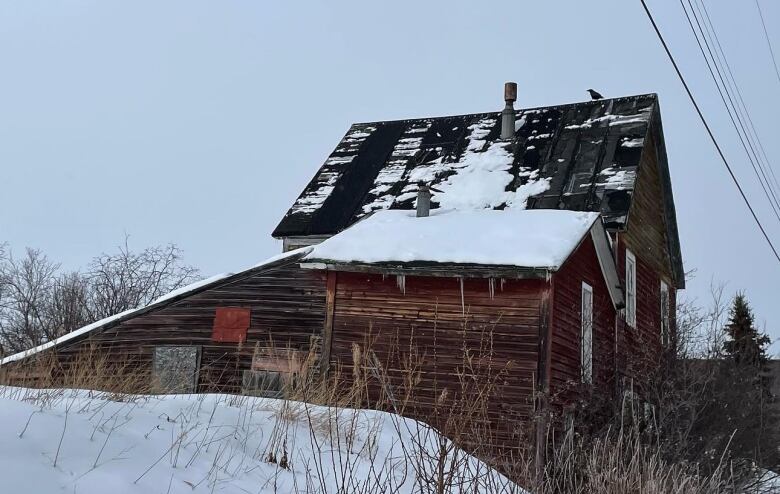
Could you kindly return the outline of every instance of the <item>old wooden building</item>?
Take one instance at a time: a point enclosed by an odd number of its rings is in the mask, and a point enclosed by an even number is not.
[[[534,414],[536,387],[554,395],[564,391],[571,381],[607,389],[613,382],[615,312],[624,304],[608,236],[598,213],[549,210],[445,212],[428,217],[417,217],[413,211],[380,211],[317,246],[302,261],[303,268],[327,272],[329,302],[324,337],[331,362],[346,365],[346,376],[353,375],[352,361],[355,343],[375,357],[387,376],[390,394],[412,399],[413,415],[429,418],[437,415],[443,393],[451,400],[475,400],[469,393],[489,393],[486,415],[497,428],[488,431],[504,444],[520,438],[516,429]],[[402,389],[415,369],[420,380],[414,389]]]
[[[650,94],[515,111],[515,86],[508,84],[503,112],[354,124],[301,193],[273,233],[291,254],[236,274],[203,283],[148,306],[96,324],[37,349],[1,360],[0,366],[18,366],[49,353],[66,363],[87,346],[132,360],[158,382],[176,384],[175,389],[248,391],[292,371],[272,356],[257,357],[273,345],[303,354],[313,349],[321,359],[321,369],[350,368],[356,347],[372,351],[373,365],[401,381],[410,356],[418,358],[414,414],[424,415],[464,371],[463,355],[480,355],[474,362],[504,369],[490,415],[504,437],[511,436],[507,419],[525,420],[542,401],[565,409],[585,387],[616,398],[628,382],[643,377],[674,338],[675,296],[685,283],[658,97]]]
[[[259,390],[275,391],[279,386],[269,388],[264,372],[255,370],[259,362],[274,365],[274,377],[290,356],[304,358],[310,351],[318,353],[324,320],[325,286],[323,275],[300,269],[298,262],[305,252],[291,252],[239,272],[215,276],[175,291],[142,308],[125,312],[94,323],[41,346],[0,360],[0,373],[7,372],[5,379],[20,384],[33,383],[40,378],[37,367],[41,365],[56,373],[67,374],[71,368],[84,365],[83,357],[101,362],[101,373],[111,373],[113,367],[149,380],[150,390],[166,392],[255,392]],[[50,358],[56,359],[58,365],[51,369]]]

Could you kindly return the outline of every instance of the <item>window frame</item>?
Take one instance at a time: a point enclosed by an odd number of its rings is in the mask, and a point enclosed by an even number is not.
[[[662,346],[669,346],[671,339],[671,320],[670,287],[663,279],[660,282],[659,296],[660,312],[660,338]]]
[[[593,302],[594,298],[593,287],[586,282],[582,282],[581,293],[581,331],[580,344],[581,350],[580,354],[581,362],[581,379],[583,383],[589,384],[593,382]],[[586,300],[588,301],[589,307],[586,307]]]
[[[626,248],[625,271],[624,277],[625,287],[625,321],[630,328],[635,328],[637,323],[637,299],[636,266],[636,258],[630,250]]]

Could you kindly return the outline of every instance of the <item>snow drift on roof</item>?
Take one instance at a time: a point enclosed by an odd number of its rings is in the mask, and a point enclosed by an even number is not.
[[[545,268],[553,270],[559,268],[598,219],[600,213],[559,210],[511,210],[491,210],[434,212],[433,216],[417,218],[414,211],[392,210],[378,212],[316,246],[304,260],[340,263],[425,262],[513,266],[527,268]]]

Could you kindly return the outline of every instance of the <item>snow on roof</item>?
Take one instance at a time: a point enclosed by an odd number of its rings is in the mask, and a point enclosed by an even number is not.
[[[623,229],[632,199],[635,174],[623,174],[619,184],[601,183],[599,172],[610,167],[616,171],[634,171],[638,167],[644,144],[658,107],[656,95],[649,94],[516,111],[515,135],[509,140],[501,139],[501,112],[354,124],[303,191],[272,234],[276,237],[330,235],[341,231],[375,211],[399,209],[413,210],[419,184],[432,186],[432,209],[560,209],[590,211],[600,207],[606,227],[614,229]]]
[[[259,268],[277,261],[296,255],[302,255],[310,251],[312,247],[304,247],[278,255],[273,256],[249,268],[232,273],[226,273],[215,275],[174,290],[156,299],[147,305],[137,308],[127,310],[92,323],[38,346],[0,359],[0,365],[20,360],[61,344],[107,325],[148,308],[158,305],[208,286],[225,279],[233,275]]]
[[[558,210],[507,210],[448,211],[434,210],[432,216],[417,218],[414,211],[392,210],[378,212],[318,245],[305,257],[304,261],[341,263],[424,262],[512,266],[526,268],[544,268],[555,270],[560,267],[599,218],[599,213]]]
[[[10,362],[17,361],[40,352],[58,345],[64,342],[89,332],[141,309],[131,309],[108,317],[82,327],[67,334],[38,346],[6,357],[0,360],[0,366]]]

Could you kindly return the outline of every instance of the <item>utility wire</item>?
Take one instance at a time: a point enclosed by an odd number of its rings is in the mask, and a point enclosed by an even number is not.
[[[776,218],[780,223],[780,206],[776,193],[771,187],[767,188],[767,177],[759,160],[757,167],[757,155],[750,141],[746,143],[744,135],[748,136],[740,116],[737,112],[737,108],[725,82],[709,43],[696,13],[690,0],[686,0],[699,30],[695,27],[683,0],[679,0],[684,11],[690,27],[695,37],[701,53],[704,59],[734,128],[745,151],[749,161]],[[701,32],[701,41],[698,37]],[[703,47],[707,49],[706,54]]]
[[[778,69],[778,66],[767,30],[762,11],[758,0],[755,0],[756,5],[760,16],[761,22],[767,43],[778,80],[780,83],[780,69]]]
[[[732,71],[706,7],[704,0],[693,0],[699,12],[698,18],[692,6],[691,8],[700,30],[704,34],[698,19],[700,16],[703,23],[706,16],[706,22],[705,27],[710,26],[706,32],[709,37],[709,44],[706,37],[702,36],[711,55],[710,45],[715,46],[715,52],[719,59],[712,58],[717,70],[720,60],[720,68],[717,72],[736,114],[741,129],[746,138],[764,179],[765,183],[770,190],[777,204],[779,185],[773,169],[754,126],[740,89]],[[752,134],[746,129],[745,118],[750,122],[752,129]],[[727,88],[722,75],[727,69],[729,77],[725,79],[729,84]],[[763,166],[761,157],[756,148],[760,146],[762,150],[764,159]],[[768,178],[769,173],[774,179],[774,185]],[[689,7],[692,1],[688,0]],[[738,96],[733,96],[735,91]]]
[[[699,106],[676,62],[645,1],[641,0],[640,1],[668,57],[674,68],[677,75],[684,87],[688,96],[727,170],[758,227],[777,260],[780,264],[780,254],[773,244],[764,227],[755,212],[733,171]]]
[[[722,55],[722,59],[728,71],[728,73],[735,89],[740,103],[748,120],[749,126],[753,134],[765,163],[766,163],[776,187],[780,188],[780,182],[777,177],[768,157],[765,149],[748,110],[743,97],[742,92],[734,76],[730,65],[726,57],[725,52],[722,47],[718,36],[710,17],[704,0],[701,0],[700,2],[708,23],[713,34],[719,51]]]

